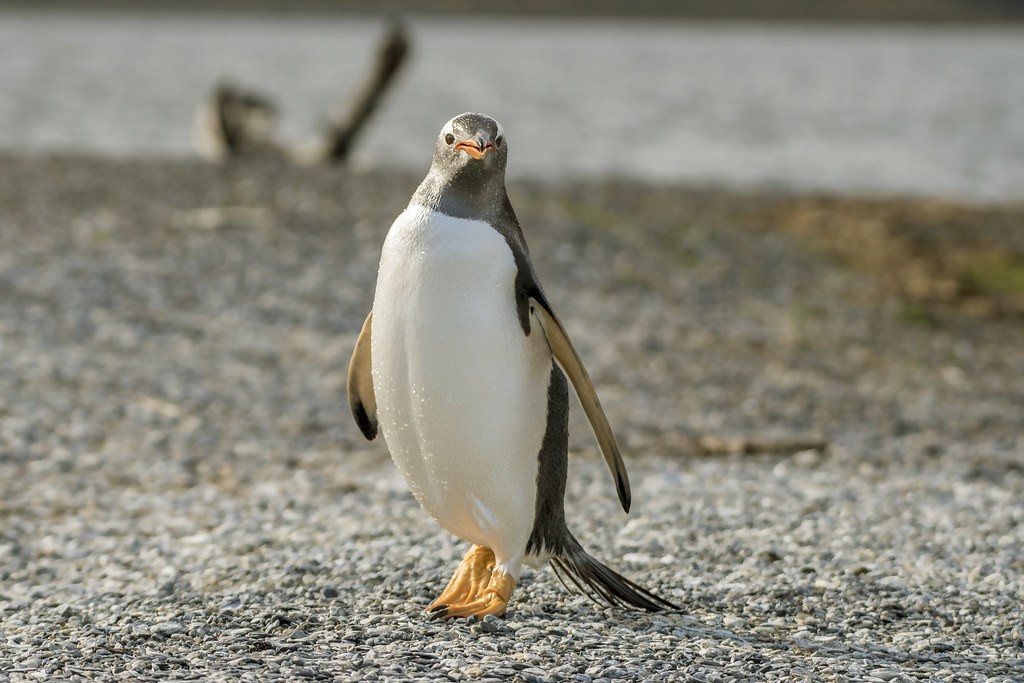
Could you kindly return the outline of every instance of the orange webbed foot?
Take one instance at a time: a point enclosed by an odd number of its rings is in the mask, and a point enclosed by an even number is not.
[[[439,607],[454,604],[462,604],[476,599],[486,588],[490,580],[495,563],[495,558],[492,550],[475,544],[466,554],[442,594],[425,609],[430,612]]]
[[[432,619],[445,619],[459,617],[474,617],[481,618],[489,614],[503,616],[515,587],[515,579],[503,570],[495,570],[495,556],[491,550],[482,546],[474,545],[467,553],[450,581],[440,596],[426,608]]]
[[[504,616],[506,612],[508,603],[514,591],[516,583],[512,576],[499,569],[492,572],[490,580],[482,592],[473,599],[459,604],[440,604],[430,609],[432,618],[439,619],[445,619],[461,617],[469,617],[482,618],[487,615]]]

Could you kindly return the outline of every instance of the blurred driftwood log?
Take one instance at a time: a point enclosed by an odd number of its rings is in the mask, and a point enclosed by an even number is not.
[[[196,137],[200,154],[211,161],[224,161],[235,158],[263,156],[282,157],[297,163],[345,163],[357,138],[408,56],[410,40],[401,23],[393,21],[384,35],[375,61],[365,80],[350,103],[328,121],[321,139],[304,146],[284,144],[275,134],[277,108],[269,97],[227,82],[219,83],[207,100],[201,104],[196,117]]]
[[[409,41],[401,24],[393,23],[382,44],[372,71],[347,110],[340,116],[330,122],[327,133],[326,159],[335,162],[343,162],[348,157],[356,137],[376,108],[388,86],[404,62],[409,50]]]
[[[784,455],[810,451],[824,452],[829,447],[829,442],[825,439],[815,436],[811,436],[791,438],[751,437],[747,438],[742,437],[728,438],[712,435],[705,435],[696,440],[697,451],[705,455]]]
[[[221,82],[214,90],[207,101],[202,104],[197,114],[196,125],[197,142],[200,154],[209,160],[220,161],[235,157],[283,153],[274,138],[274,128],[277,116],[276,108],[267,97],[241,88],[231,83]]]

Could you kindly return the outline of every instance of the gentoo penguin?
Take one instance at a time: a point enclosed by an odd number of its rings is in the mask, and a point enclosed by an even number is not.
[[[431,167],[406,208],[393,223],[383,245],[373,305],[356,342],[348,372],[348,393],[351,410],[364,436],[372,440],[380,429],[392,456],[418,502],[447,530],[473,545],[443,592],[427,609],[435,618],[503,616],[524,564],[550,563],[557,575],[593,599],[655,611],[675,606],[603,565],[587,553],[566,526],[563,503],[567,471],[568,375],[585,411],[615,481],[620,502],[627,513],[631,502],[628,478],[616,441],[586,369],[542,290],[504,184],[508,149],[501,124],[486,115],[465,112],[446,123],[437,138]]]

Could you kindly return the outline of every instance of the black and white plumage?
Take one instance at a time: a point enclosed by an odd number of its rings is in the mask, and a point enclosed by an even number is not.
[[[354,417],[366,437],[373,440],[379,429],[418,502],[447,530],[475,545],[432,610],[438,617],[502,614],[524,564],[550,563],[560,577],[594,599],[651,610],[671,609],[673,605],[609,569],[585,552],[566,526],[563,505],[567,471],[568,376],[579,397],[610,468],[624,510],[631,506],[628,478],[616,441],[586,370],[542,290],[521,229],[506,192],[504,179],[508,148],[500,124],[486,115],[466,113],[449,120],[438,136],[430,171],[390,230],[383,246],[373,308],[360,333],[349,369],[349,398]]]

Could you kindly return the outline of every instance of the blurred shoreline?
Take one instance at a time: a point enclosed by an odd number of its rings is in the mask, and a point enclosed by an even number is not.
[[[982,200],[1021,199],[1024,186],[1024,102],[1017,95],[1024,87],[1024,47],[1019,26],[998,29],[942,25],[861,26],[643,21],[517,19],[497,22],[460,17],[408,21],[413,56],[359,142],[353,161],[421,170],[439,125],[460,111],[484,111],[503,121],[516,141],[543,140],[544,144],[517,144],[509,178],[596,178],[605,173],[665,182],[727,182],[738,187],[795,187],[842,193],[903,193]],[[195,151],[195,111],[218,83],[229,81],[273,100],[280,114],[275,137],[290,145],[302,145],[320,135],[325,118],[345,102],[361,81],[385,24],[378,19],[290,14],[286,17],[195,14],[152,15],[7,14],[0,23],[0,92],[0,148],[192,157]],[[447,77],[466,66],[467,53],[475,57],[466,78]]]
[[[794,0],[766,3],[755,0],[736,0],[726,3],[703,0],[640,0],[626,3],[610,0],[587,2],[526,0],[512,4],[495,0],[432,0],[425,2],[414,0],[291,0],[182,0],[172,3],[138,0],[98,0],[91,2],[77,2],[73,0],[9,0],[0,4],[0,8],[35,11],[118,12],[165,14],[274,14],[303,15],[316,14],[442,16],[507,16],[545,18],[569,18],[602,17],[622,19],[643,18],[731,21],[870,23],[979,24],[1021,23],[1024,19],[1024,4],[1007,1],[973,2],[966,0],[904,0],[896,2],[858,2],[850,0],[828,0],[821,2]]]

